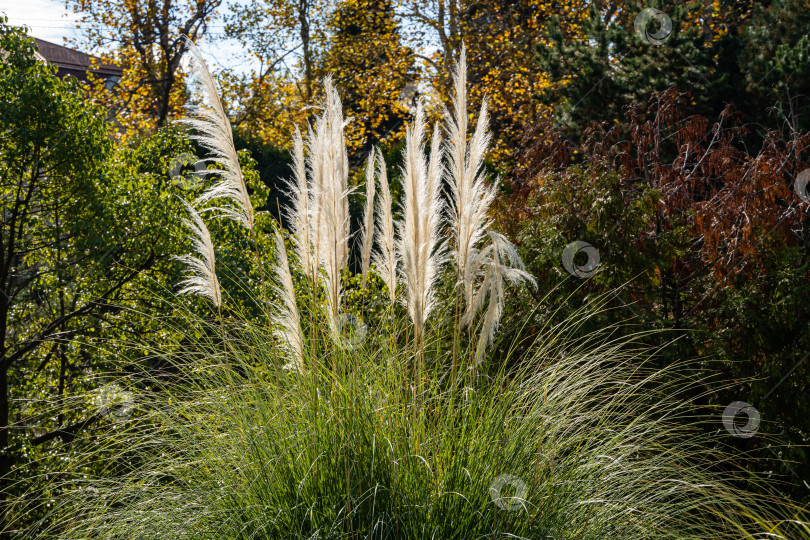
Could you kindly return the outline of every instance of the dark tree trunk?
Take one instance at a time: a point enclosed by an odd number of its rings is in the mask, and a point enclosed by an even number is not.
[[[311,100],[313,92],[312,56],[310,44],[310,30],[308,14],[309,4],[308,0],[300,0],[298,6],[298,15],[300,27],[300,36],[302,44],[304,69],[305,97],[308,104]]]

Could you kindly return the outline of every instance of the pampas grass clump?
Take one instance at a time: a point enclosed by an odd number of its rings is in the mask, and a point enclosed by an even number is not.
[[[534,284],[510,241],[493,230],[487,212],[496,192],[481,172],[488,140],[485,102],[468,143],[466,69],[463,51],[455,73],[455,97],[442,126],[434,126],[427,155],[426,125],[421,104],[407,129],[400,222],[394,221],[394,204],[380,151],[373,151],[366,164],[366,202],[360,246],[362,288],[378,286],[368,276],[379,275],[390,308],[356,341],[341,337],[350,237],[348,167],[341,100],[328,78],[322,108],[304,137],[296,131],[287,215],[293,257],[289,259],[283,233],[275,229],[275,261],[269,295],[263,281],[267,322],[221,313],[228,296],[218,286],[212,240],[196,209],[188,205],[196,255],[182,258],[191,272],[182,292],[201,294],[216,304],[216,322],[191,313],[181,328],[191,329],[180,351],[153,351],[158,369],[140,370],[136,421],[112,427],[98,438],[94,449],[71,461],[52,489],[64,494],[37,531],[40,538],[177,540],[320,539],[489,539],[502,538],[598,540],[795,538],[810,531],[784,503],[737,489],[739,479],[767,494],[767,485],[734,469],[734,461],[698,426],[689,396],[699,386],[679,375],[680,365],[656,371],[647,366],[652,352],[639,345],[643,334],[617,339],[610,327],[577,342],[568,337],[587,314],[545,329],[520,357],[487,348],[496,340],[508,285]],[[192,45],[190,61],[205,93],[191,126],[220,167],[220,179],[196,204],[220,201],[222,213],[249,228],[261,264],[253,212],[235,155],[231,132],[213,80]],[[453,276],[449,288],[437,287],[445,275]],[[447,201],[440,194],[444,183],[450,186]]]
[[[170,381],[145,374],[152,390],[138,397],[141,422],[102,433],[97,451],[74,469],[98,459],[109,465],[110,476],[69,479],[76,488],[60,500],[55,512],[63,518],[46,529],[41,538],[170,540],[210,538],[218,540],[344,538],[423,539],[712,539],[799,538],[806,525],[775,520],[784,510],[775,500],[741,491],[734,483],[732,456],[711,448],[709,438],[693,426],[696,409],[681,397],[691,383],[674,383],[683,365],[659,372],[646,368],[647,352],[630,338],[617,344],[607,331],[578,344],[560,338],[575,320],[549,330],[520,369],[498,375],[486,384],[455,390],[438,384],[429,385],[422,398],[427,414],[415,415],[411,381],[402,375],[410,359],[407,349],[390,347],[388,339],[371,340],[348,354],[327,338],[316,357],[304,357],[305,366],[318,365],[322,353],[337,354],[341,366],[357,366],[356,371],[318,369],[316,381],[285,371],[279,387],[253,367],[257,360],[272,365],[271,356],[284,357],[289,353],[267,341],[264,326],[247,324],[226,351],[214,342],[195,341],[194,349],[163,358]]]

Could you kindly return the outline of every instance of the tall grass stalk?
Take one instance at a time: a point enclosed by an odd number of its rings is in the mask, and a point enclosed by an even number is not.
[[[350,223],[348,201],[348,158],[345,145],[343,112],[340,99],[331,79],[327,77],[324,82],[325,95],[323,112],[316,122],[315,138],[311,145],[311,154],[319,164],[313,168],[320,171],[314,182],[315,198],[319,220],[315,224],[317,232],[314,239],[324,272],[324,287],[327,293],[329,321],[333,332],[337,334],[338,318],[342,293],[341,274],[348,264],[348,243],[350,235]]]
[[[208,229],[200,215],[189,203],[181,200],[191,217],[191,221],[183,218],[183,222],[190,231],[195,255],[187,255],[175,257],[187,267],[187,275],[180,283],[181,288],[177,295],[193,294],[202,296],[212,301],[217,309],[221,321],[222,292],[216,272],[216,258],[213,243]]]
[[[363,223],[360,240],[362,282],[364,287],[367,280],[370,268],[374,236],[374,227],[375,223],[374,218],[375,182],[374,173],[375,173],[376,149],[372,148],[367,159],[365,174],[366,198]]]
[[[204,204],[211,201],[221,201],[221,205],[215,208],[225,216],[248,228],[253,245],[260,277],[263,301],[268,325],[271,321],[270,305],[267,289],[262,252],[257,236],[254,211],[243,175],[234,143],[231,125],[220,98],[217,85],[196,45],[186,37],[183,42],[187,52],[183,55],[183,60],[194,84],[192,86],[197,92],[189,103],[192,115],[178,121],[192,129],[191,138],[199,143],[212,156],[207,159],[220,165],[220,169],[208,170],[206,174],[216,174],[220,180],[209,188],[197,199],[196,204]]]
[[[304,350],[305,346],[295,292],[286,249],[283,237],[280,231],[276,230],[275,234],[277,259],[274,269],[278,282],[275,288],[276,295],[280,300],[274,307],[273,321],[277,330],[275,334],[289,356],[290,361],[284,368],[300,372],[304,372]]]
[[[291,206],[286,212],[287,221],[295,242],[297,259],[305,275],[310,276],[313,283],[317,283],[317,264],[313,256],[313,244],[312,237],[313,229],[310,224],[312,215],[311,204],[312,196],[307,177],[307,164],[305,156],[305,144],[299,129],[296,127],[293,139],[293,179],[287,184],[287,194],[290,198]]]
[[[387,288],[392,309],[396,302],[396,290],[398,270],[398,265],[393,214],[393,204],[387,175],[386,166],[381,151],[377,152],[377,168],[380,185],[380,194],[377,205],[377,216],[375,232],[379,251],[372,254],[374,269],[380,277]]]
[[[468,144],[467,140],[466,61],[466,51],[462,50],[460,58],[455,68],[453,106],[452,112],[445,111],[446,127],[450,145],[448,149],[451,222],[453,226],[458,280],[462,284],[468,312],[472,300],[475,281],[473,262],[476,254],[476,247],[484,237],[491,222],[488,215],[489,208],[495,196],[495,187],[486,183],[483,162],[490,138],[487,128],[488,119],[486,98],[482,103],[475,129]]]
[[[439,179],[429,177],[429,172],[438,173],[438,151],[430,156],[430,168],[424,159],[424,110],[419,104],[414,122],[407,128],[402,181],[403,189],[403,218],[399,225],[399,257],[402,262],[402,278],[406,286],[406,304],[414,329],[415,349],[420,350],[423,344],[425,323],[435,304],[435,285],[443,255],[439,249],[438,226],[442,205],[438,195]],[[434,150],[438,150],[438,145],[434,143]]]
[[[495,195],[495,188],[486,183],[483,170],[483,161],[490,139],[487,129],[487,101],[483,100],[474,132],[468,144],[468,132],[466,64],[466,51],[463,47],[453,75],[454,91],[451,110],[445,110],[445,127],[448,137],[448,172],[450,217],[453,234],[453,253],[456,264],[456,285],[463,293],[465,320],[470,322],[475,283],[478,277],[475,273],[474,262],[477,246],[485,236],[490,223],[488,212]],[[458,343],[460,338],[460,328],[458,322],[458,312],[462,309],[456,305],[456,326],[453,341],[453,378],[455,379]],[[460,301],[457,295],[456,304]]]
[[[441,176],[438,130],[432,144],[432,151],[427,163],[424,156],[424,110],[420,102],[413,122],[406,130],[406,137],[402,183],[404,196],[402,206],[403,220],[399,223],[398,256],[402,263],[402,279],[405,284],[407,310],[413,325],[414,371],[414,399],[421,398],[425,372],[424,366],[425,326],[428,318],[435,306],[435,285],[445,256],[437,234],[443,207],[439,194]]]

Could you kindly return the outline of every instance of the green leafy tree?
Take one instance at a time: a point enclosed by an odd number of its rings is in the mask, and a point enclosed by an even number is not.
[[[136,146],[114,149],[103,110],[88,103],[83,89],[76,81],[57,79],[53,68],[35,58],[33,40],[0,20],[0,47],[4,60],[0,67],[0,179],[0,438],[3,517],[0,531],[15,530],[40,516],[37,512],[14,513],[13,508],[24,499],[47,499],[47,493],[37,489],[37,480],[49,476],[56,447],[71,449],[82,436],[111,421],[96,401],[102,388],[113,382],[124,391],[141,384],[120,367],[134,361],[150,365],[149,355],[153,346],[178,346],[170,321],[178,309],[200,309],[195,301],[164,303],[179,280],[181,267],[173,258],[191,249],[180,219],[184,212],[179,197],[191,200],[202,190],[201,182],[179,167],[178,156],[194,152],[190,144],[175,130],[162,130]],[[223,246],[223,267],[228,269],[227,279],[244,285],[259,279],[242,237],[222,226],[214,230]],[[268,196],[248,155],[243,153],[245,175],[256,198],[264,205]],[[257,305],[248,295],[238,296],[243,287],[236,287],[226,308],[248,314]],[[269,218],[260,213],[259,224],[266,229]]]
[[[96,250],[86,253],[70,253],[68,246],[83,227],[92,227],[92,214],[103,166],[112,149],[106,136],[102,112],[86,106],[75,84],[57,79],[49,67],[35,59],[33,41],[0,20],[0,46],[6,58],[0,69],[0,120],[3,130],[0,146],[0,174],[2,178],[0,234],[0,447],[4,449],[0,463],[0,477],[9,472],[13,457],[9,449],[13,415],[11,406],[13,371],[20,372],[32,353],[43,348],[53,349],[51,356],[61,362],[62,345],[76,334],[75,321],[93,311],[100,310],[110,296],[127,281],[129,273],[124,271],[111,279],[108,287],[85,292],[74,285],[82,269],[105,257],[104,251]],[[55,297],[47,298],[42,294],[45,288],[60,291]]]

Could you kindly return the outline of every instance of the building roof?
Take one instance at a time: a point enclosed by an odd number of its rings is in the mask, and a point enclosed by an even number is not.
[[[72,75],[81,80],[85,80],[88,71],[106,79],[112,77],[121,77],[123,72],[121,68],[111,64],[97,63],[97,67],[92,69],[90,67],[93,60],[101,60],[96,57],[82,52],[34,37],[40,55],[45,61],[58,67],[57,76]]]

